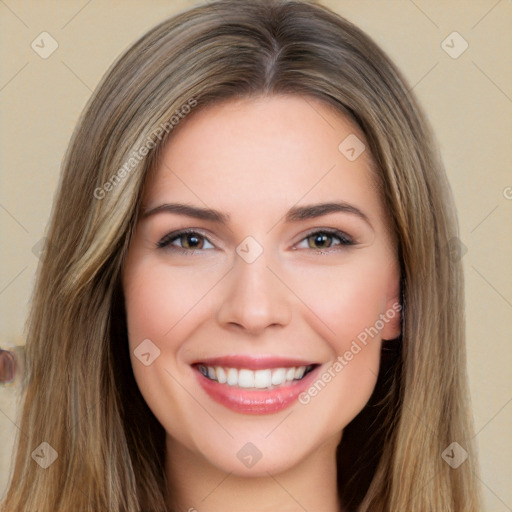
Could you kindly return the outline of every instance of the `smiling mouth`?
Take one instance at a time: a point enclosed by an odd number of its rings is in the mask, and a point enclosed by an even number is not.
[[[207,379],[235,388],[252,389],[258,390],[265,389],[274,389],[301,380],[318,365],[313,364],[305,366],[266,368],[255,370],[240,368],[217,366],[211,366],[200,363],[196,365],[197,370]]]
[[[299,360],[285,357],[265,356],[226,355],[197,361],[191,365],[203,390],[210,398],[237,413],[259,415],[277,413],[292,405],[298,397],[313,381],[320,371],[321,364],[315,363],[310,360]]]

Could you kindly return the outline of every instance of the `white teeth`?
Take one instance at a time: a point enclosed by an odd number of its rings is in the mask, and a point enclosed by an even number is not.
[[[216,367],[216,369],[215,369],[218,382],[222,384],[226,383],[227,381],[227,376],[223,368],[221,367]]]
[[[279,368],[271,372],[273,373],[272,374],[271,379],[271,384],[275,386],[282,384],[286,381],[286,369],[284,368]]]
[[[254,372],[254,387],[259,388],[266,388],[272,386],[271,372],[270,368],[265,370],[258,370]]]
[[[248,388],[250,388],[254,387],[255,376],[253,371],[245,369],[240,369],[238,375],[238,383],[239,387]]]
[[[234,368],[229,368],[227,374],[227,384],[231,386],[236,386],[238,383],[238,370]]]
[[[286,368],[264,369],[254,371],[247,369],[225,368],[219,366],[215,367],[200,365],[198,369],[202,374],[208,378],[230,386],[237,386],[241,388],[252,388],[263,389],[281,385],[294,380],[301,380],[310,367],[303,366]]]
[[[294,378],[297,379],[301,379],[303,376],[305,372],[305,367],[299,367],[295,369]]]

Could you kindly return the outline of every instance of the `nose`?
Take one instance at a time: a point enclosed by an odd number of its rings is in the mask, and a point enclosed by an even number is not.
[[[255,261],[249,264],[240,257],[236,257],[233,267],[224,283],[220,306],[217,311],[217,321],[225,328],[242,330],[251,335],[261,334],[268,327],[283,327],[289,324],[292,314],[292,299],[291,294],[283,284],[268,267],[268,262],[265,252]]]

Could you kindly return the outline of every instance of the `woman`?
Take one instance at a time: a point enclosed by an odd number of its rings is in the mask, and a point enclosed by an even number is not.
[[[324,510],[329,511],[480,510],[475,475],[477,468],[466,389],[461,265],[446,247],[457,234],[457,222],[448,184],[427,123],[403,78],[383,52],[357,28],[325,8],[307,2],[227,0],[195,8],[160,24],[135,43],[107,73],[83,114],[70,145],[48,235],[49,240],[36,287],[29,324],[24,408],[12,482],[3,505],[5,511],[107,510],[112,511],[221,510]]]

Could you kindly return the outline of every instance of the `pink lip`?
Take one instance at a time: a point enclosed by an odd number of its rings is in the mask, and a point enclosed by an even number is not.
[[[320,366],[317,366],[302,379],[291,383],[282,385],[274,389],[247,389],[229,386],[207,378],[194,367],[194,370],[201,386],[208,395],[215,401],[236,412],[240,413],[258,415],[271,414],[283,410],[293,404],[301,393],[305,391],[311,384],[314,380]],[[222,364],[219,366],[227,366],[234,367],[236,366]],[[254,369],[254,366],[250,368],[246,366],[241,366],[250,369]],[[225,357],[221,360],[225,363]],[[299,364],[295,366],[303,366],[303,364]],[[269,368],[269,366],[263,366],[263,368]],[[285,366],[279,365],[275,367]]]
[[[253,356],[235,355],[228,355],[226,356],[203,359],[193,364],[202,364],[213,367],[217,366],[235,368],[243,368],[252,370],[277,368],[284,367],[291,367],[308,366],[316,363],[315,362],[289,358],[282,358],[274,356],[261,356],[257,357]]]

